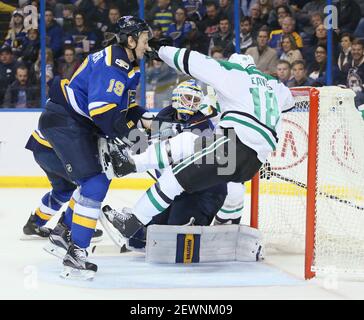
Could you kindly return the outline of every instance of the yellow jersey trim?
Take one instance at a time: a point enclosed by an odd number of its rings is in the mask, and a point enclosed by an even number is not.
[[[112,62],[112,46],[110,46],[106,48],[106,60],[105,58],[106,64],[107,66],[111,66]]]
[[[91,110],[90,112],[90,116],[93,117],[100,114],[104,113],[118,106],[116,105],[118,104],[108,104],[108,105],[95,109]]]
[[[86,58],[80,66],[73,75],[70,81],[71,83],[73,79],[87,67],[89,59],[88,61],[88,57],[86,57]]]
[[[67,79],[62,79],[60,83],[61,88],[64,96],[67,102],[69,102],[66,90],[65,91],[65,86],[69,84],[71,82]]]
[[[45,146],[52,149],[52,147],[48,141],[42,138],[34,131],[32,134],[33,137],[36,141],[44,146]]]

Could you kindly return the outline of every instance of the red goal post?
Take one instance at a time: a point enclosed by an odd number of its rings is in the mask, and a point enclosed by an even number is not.
[[[305,279],[315,277],[316,271],[325,271],[338,268],[338,273],[344,272],[364,273],[364,265],[360,268],[364,260],[364,236],[362,237],[359,230],[349,235],[338,229],[338,225],[343,225],[343,229],[348,228],[356,223],[364,227],[364,160],[364,152],[354,137],[358,134],[364,137],[364,123],[354,105],[354,95],[351,90],[334,87],[316,88],[305,87],[290,89],[296,101],[295,109],[292,113],[282,114],[282,137],[275,152],[268,160],[269,164],[252,179],[251,190],[251,226],[261,229],[267,240],[276,246],[284,242],[285,249],[295,242],[305,253]],[[360,257],[356,260],[344,251],[359,250]],[[348,265],[338,265],[338,254],[348,261]],[[346,227],[344,219],[352,220]],[[346,177],[354,182],[350,184],[346,181]],[[349,242],[346,247],[341,243],[345,241]],[[343,150],[339,155],[337,149]],[[294,252],[301,251],[295,247]]]

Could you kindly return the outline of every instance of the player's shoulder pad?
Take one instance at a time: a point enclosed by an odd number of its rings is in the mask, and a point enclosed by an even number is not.
[[[105,60],[106,65],[112,67],[114,67],[121,71],[126,73],[131,72],[129,71],[133,69],[133,64],[129,61],[128,57],[124,49],[119,46],[113,45],[111,45],[105,49],[106,53]]]

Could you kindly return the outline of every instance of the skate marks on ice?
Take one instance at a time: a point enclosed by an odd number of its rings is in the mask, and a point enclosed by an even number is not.
[[[103,289],[158,289],[181,288],[236,287],[263,286],[290,286],[305,285],[304,280],[299,280],[275,268],[264,263],[223,262],[217,263],[207,263],[184,265],[179,264],[171,265],[146,263],[143,254],[129,253],[118,256],[103,257],[92,257],[92,261],[98,265],[98,271],[93,281],[64,280],[58,277],[62,269],[62,265],[59,260],[55,260],[49,263],[39,266],[39,276],[42,281],[65,285],[88,288]]]

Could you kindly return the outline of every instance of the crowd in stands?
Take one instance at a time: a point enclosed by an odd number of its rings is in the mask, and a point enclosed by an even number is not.
[[[241,0],[240,39],[240,52],[252,55],[259,69],[278,78],[289,87],[306,86],[326,86],[327,38],[328,32],[324,25],[326,0]],[[115,31],[119,17],[125,15],[138,15],[138,0],[46,0],[47,9],[45,14],[46,32],[46,80],[48,87],[55,76],[69,79],[88,54],[104,47]],[[152,27],[154,38],[170,37],[176,47],[185,47],[211,56],[216,59],[227,59],[236,49],[234,29],[234,0],[145,0],[146,19]],[[0,107],[21,108],[39,107],[41,67],[40,62],[40,38],[38,30],[24,26],[24,6],[30,4],[38,6],[37,1],[24,1],[19,1],[19,7],[11,13],[9,30],[5,38],[0,40]],[[338,24],[333,33],[332,67],[333,85],[349,86],[363,98],[364,62],[364,12],[363,1],[355,0],[333,1],[338,10]],[[157,107],[163,107],[168,100],[171,88],[179,81],[181,76],[162,62],[154,61],[148,63],[146,75],[147,91],[153,91],[158,98],[154,101]]]

